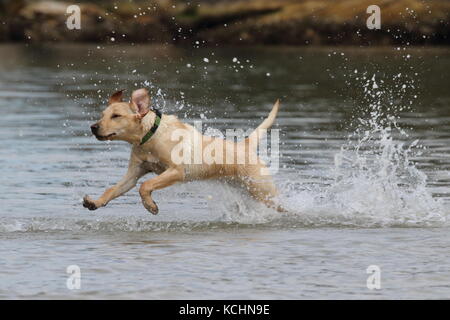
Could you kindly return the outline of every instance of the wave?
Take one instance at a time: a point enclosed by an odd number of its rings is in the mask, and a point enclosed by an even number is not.
[[[371,208],[355,201],[351,204],[342,202],[342,195],[335,195],[327,199],[311,191],[304,191],[289,196],[297,200],[284,203],[289,211],[283,214],[263,207],[237,192],[227,206],[222,204],[222,215],[217,219],[200,221],[194,220],[154,221],[152,216],[132,216],[120,217],[103,215],[98,219],[91,218],[39,217],[30,218],[16,217],[0,218],[0,233],[47,233],[70,232],[92,233],[141,232],[200,232],[242,230],[249,229],[266,229],[271,230],[309,228],[369,228],[392,227],[443,227],[448,226],[446,216],[433,211],[412,210],[403,204],[398,206],[392,211],[384,211],[386,207],[381,205]],[[230,206],[236,207],[230,211]],[[353,191],[346,191],[347,195]],[[293,203],[297,204],[293,210]]]
[[[102,219],[79,219],[57,218],[48,218],[41,217],[37,218],[5,218],[0,221],[0,233],[25,232],[35,233],[46,232],[46,233],[53,232],[102,232],[106,233],[113,232],[174,232],[197,231],[205,231],[218,228],[223,229],[227,229],[239,227],[239,223],[214,221],[153,221],[144,219],[141,217],[128,217],[124,218],[110,217],[102,217]]]

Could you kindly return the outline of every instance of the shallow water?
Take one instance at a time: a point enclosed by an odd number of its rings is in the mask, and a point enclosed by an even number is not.
[[[0,133],[2,138],[0,200],[0,298],[131,298],[172,299],[211,298],[215,299],[380,298],[446,298],[450,296],[449,218],[450,210],[450,91],[450,51],[446,49],[260,48],[196,49],[147,46],[92,46],[88,45],[40,47],[1,45],[0,50]],[[98,197],[104,189],[117,181],[126,170],[129,148],[125,142],[98,142],[89,134],[89,126],[99,115],[109,94],[116,89],[140,87],[144,84],[152,89],[156,104],[163,112],[176,114],[186,122],[202,118],[205,126],[219,129],[256,127],[278,97],[283,100],[276,127],[281,130],[280,167],[274,176],[281,193],[281,202],[290,212],[281,215],[256,203],[239,190],[213,182],[196,182],[172,187],[155,193],[154,197],[160,208],[160,214],[154,217],[142,207],[136,188],[103,208],[90,213],[80,205],[83,194]],[[81,290],[69,290],[66,285],[68,265],[78,265],[81,270]],[[366,268],[375,264],[381,269],[381,290],[368,290]]]

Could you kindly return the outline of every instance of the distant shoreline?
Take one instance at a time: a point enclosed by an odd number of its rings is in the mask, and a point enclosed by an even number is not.
[[[450,46],[450,1],[432,0],[426,2],[415,0],[388,0],[380,3],[381,17],[381,30],[368,30],[366,23],[368,15],[366,11],[370,1],[342,0],[338,1],[324,0],[281,0],[277,1],[261,0],[204,2],[190,5],[174,0],[154,0],[153,5],[140,1],[115,4],[103,1],[80,2],[79,6],[81,13],[80,29],[69,30],[66,24],[69,15],[66,11],[70,3],[61,1],[43,1],[5,0],[0,6],[0,36],[0,43],[9,42],[40,43],[154,43],[196,47],[225,45],[352,46],[387,46],[391,45],[442,46]]]

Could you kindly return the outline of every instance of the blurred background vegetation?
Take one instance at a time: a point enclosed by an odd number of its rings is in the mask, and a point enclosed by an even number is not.
[[[0,0],[0,41],[23,41],[36,43],[47,42],[132,42],[210,45],[232,44],[305,45],[356,45],[421,44],[448,45],[450,37],[449,17],[450,13],[450,1],[446,0],[267,0],[204,0],[190,1],[170,0],[78,1],[74,2],[60,1]],[[65,9],[72,4],[78,4],[81,9],[81,30],[68,30],[65,23],[68,16]],[[381,9],[381,30],[369,30],[366,26],[367,6],[377,4]]]

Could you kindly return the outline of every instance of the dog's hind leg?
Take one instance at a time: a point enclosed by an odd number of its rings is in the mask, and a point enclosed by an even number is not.
[[[175,183],[183,180],[184,174],[182,170],[177,168],[169,168],[161,174],[151,179],[144,182],[141,186],[139,191],[144,207],[153,214],[158,214],[158,207],[152,198],[151,193],[155,190],[161,189],[169,186]]]
[[[247,166],[241,169],[238,177],[241,182],[245,188],[253,198],[263,203],[267,206],[281,212],[286,211],[282,207],[276,204],[275,200],[278,196],[278,192],[276,187],[271,176],[267,175],[261,174],[261,169],[265,169],[263,165],[259,166]]]

